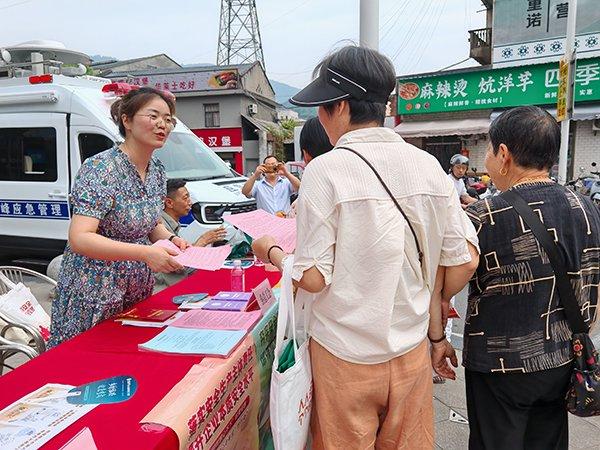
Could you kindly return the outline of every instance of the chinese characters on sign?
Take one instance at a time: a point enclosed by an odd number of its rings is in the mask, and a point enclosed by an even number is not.
[[[445,75],[435,75],[409,79],[398,80],[398,114],[413,114],[494,108],[504,108],[528,104],[540,105],[556,103],[558,97],[559,73],[558,63],[556,63],[457,73]],[[600,58],[578,60],[575,72],[575,101],[585,101],[600,100]]]
[[[559,67],[559,83],[557,93],[557,119],[559,122],[567,119],[568,111],[568,95],[569,73],[569,68],[570,64],[568,59],[564,58],[560,60]]]
[[[239,79],[237,70],[228,70],[226,71],[216,71],[179,73],[175,73],[158,75],[149,75],[129,77],[119,77],[112,80],[116,82],[125,82],[134,85],[151,87],[162,90],[167,90],[174,93],[192,91],[199,91],[221,89],[237,89]]]
[[[34,218],[57,219],[69,220],[68,204],[65,202],[23,202],[8,200],[0,200],[0,217],[23,218]]]
[[[570,3],[566,0],[503,0],[494,2],[493,13],[493,44],[492,59],[494,68],[526,63],[536,63],[555,62],[563,55],[565,48],[565,39]],[[575,45],[580,58],[590,58],[600,56],[600,8],[598,8],[598,0],[578,0],[576,35]]]
[[[242,132],[241,128],[207,128],[203,129],[196,129],[192,130],[206,145],[215,151],[232,152],[237,152],[242,151]]]

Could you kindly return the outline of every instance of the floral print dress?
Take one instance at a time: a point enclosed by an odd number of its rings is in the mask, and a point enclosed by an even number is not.
[[[145,182],[141,178],[136,169],[127,156],[117,146],[87,159],[82,165],[76,177],[70,199],[72,214],[96,218],[100,221],[97,233],[112,240],[145,245],[150,244],[149,235],[158,223],[166,194],[166,177],[164,168],[158,160],[152,158],[148,167]],[[94,259],[75,253],[67,243],[58,279],[58,295],[52,306],[50,348],[87,330],[101,321],[121,312],[152,294],[154,278],[150,269],[145,263],[137,261],[108,261]]]

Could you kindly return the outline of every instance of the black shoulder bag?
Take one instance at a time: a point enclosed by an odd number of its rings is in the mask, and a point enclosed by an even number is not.
[[[366,158],[356,151],[350,148],[346,147],[335,147],[338,149],[342,149],[347,150],[353,153],[363,160],[366,164],[373,172],[381,184],[384,189],[392,200],[399,211],[402,215],[406,221],[409,227],[415,241],[418,254],[419,261],[421,266],[423,265],[423,253],[418,239],[415,231],[411,223],[406,214],[403,210],[394,196],[391,191],[385,183],[382,178],[374,167]]]
[[[572,339],[572,346],[574,357],[574,366],[569,388],[566,398],[566,407],[569,412],[577,416],[584,417],[600,415],[600,371],[598,363],[598,354],[589,336],[589,328],[583,318],[572,286],[568,278],[566,268],[557,246],[553,238],[539,218],[519,193],[514,190],[509,190],[500,195],[503,199],[509,203],[528,226],[548,256],[556,278],[556,284],[559,296],[573,334]]]

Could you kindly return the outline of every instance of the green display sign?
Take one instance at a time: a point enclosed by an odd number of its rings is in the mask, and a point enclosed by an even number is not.
[[[398,114],[403,115],[499,108],[505,108],[526,105],[556,104],[559,81],[559,64],[556,62],[544,64],[446,74],[398,79]],[[576,66],[575,85],[575,102],[600,100],[600,58],[579,59]]]

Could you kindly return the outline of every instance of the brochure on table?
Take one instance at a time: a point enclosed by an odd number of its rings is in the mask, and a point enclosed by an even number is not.
[[[70,404],[67,400],[69,393],[75,386],[56,384],[46,384],[46,385],[27,395],[0,411],[0,448],[5,449],[19,448],[23,450],[39,448],[55,436],[95,408],[97,404]]]

